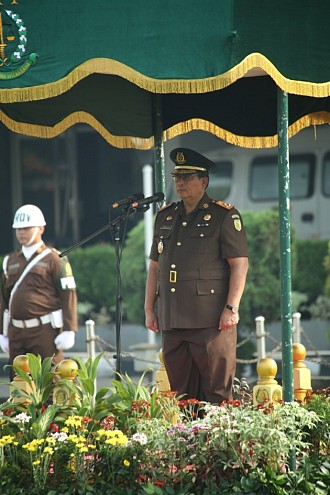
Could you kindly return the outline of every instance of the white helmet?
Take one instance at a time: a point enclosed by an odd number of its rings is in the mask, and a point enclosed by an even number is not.
[[[42,211],[36,206],[31,204],[27,204],[20,207],[15,213],[12,227],[16,229],[19,228],[34,227],[45,226],[46,224]]]

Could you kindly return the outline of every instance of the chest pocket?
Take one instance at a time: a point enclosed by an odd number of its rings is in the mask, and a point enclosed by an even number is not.
[[[211,224],[205,222],[199,222],[191,228],[189,235],[191,241],[190,245],[191,251],[198,253],[204,253],[215,252],[219,249],[220,241],[217,227],[215,223]]]
[[[32,268],[26,276],[26,282],[27,286],[34,287],[42,287],[46,285],[45,282],[47,275],[47,270],[46,266],[38,265],[38,264],[32,267]]]
[[[19,276],[20,270],[20,266],[17,262],[16,264],[11,264],[7,266],[6,277],[4,282],[4,286],[7,288],[12,288]]]

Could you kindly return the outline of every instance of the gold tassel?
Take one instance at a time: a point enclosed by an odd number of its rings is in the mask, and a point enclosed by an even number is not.
[[[256,74],[269,75],[282,90],[294,94],[320,98],[330,96],[330,82],[320,83],[308,82],[288,79],[263,55],[259,53],[252,53],[230,70],[220,75],[208,78],[190,80],[176,79],[156,79],[148,77],[129,67],[115,60],[103,58],[92,59],[85,62],[73,70],[65,77],[57,81],[42,85],[22,88],[6,89],[1,89],[0,98],[1,103],[11,103],[25,101],[31,101],[55,97],[67,91],[84,78],[94,73],[117,75],[150,92],[162,94],[170,93],[183,94],[200,94],[223,89],[244,76]]]

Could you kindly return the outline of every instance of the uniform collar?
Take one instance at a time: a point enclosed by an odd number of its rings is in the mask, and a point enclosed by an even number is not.
[[[205,191],[203,196],[200,201],[195,208],[190,214],[196,213],[198,211],[202,209],[204,210],[205,209],[209,208],[209,207],[212,202],[212,201]],[[185,215],[185,211],[183,201],[180,201],[178,204],[180,208],[180,213]]]
[[[33,246],[22,246],[22,252],[27,261],[28,260],[44,245],[43,241],[41,241],[37,243],[32,245]]]

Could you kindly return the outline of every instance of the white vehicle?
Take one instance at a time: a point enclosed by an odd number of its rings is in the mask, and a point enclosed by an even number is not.
[[[278,161],[277,148],[263,149],[252,149],[237,147],[228,144],[209,134],[197,131],[188,134],[174,139],[166,144],[166,155],[174,148],[181,146],[195,149],[204,154],[217,164],[216,170],[210,175],[210,184],[208,188],[208,193],[211,198],[224,200],[236,206],[240,211],[249,210],[265,210],[278,208]],[[325,126],[311,127],[303,130],[289,140],[290,172],[291,223],[298,238],[309,238],[330,239],[330,126]],[[167,202],[177,199],[172,184],[169,184]],[[167,169],[170,174],[170,161],[167,156]]]

